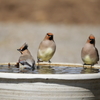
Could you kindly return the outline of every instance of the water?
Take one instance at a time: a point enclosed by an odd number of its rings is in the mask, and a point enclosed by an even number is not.
[[[11,67],[7,66],[0,66],[0,72],[11,73],[25,73],[30,74],[28,73],[37,74],[79,74],[83,73],[81,74],[94,73],[100,73],[100,70],[98,69],[85,68],[81,67],[74,67],[60,66],[38,66],[34,71],[26,69],[25,69],[22,71],[19,70],[19,68],[17,68],[14,66],[9,66]]]

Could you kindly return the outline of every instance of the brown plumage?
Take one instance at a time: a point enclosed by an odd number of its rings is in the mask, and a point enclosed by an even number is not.
[[[51,33],[47,33],[45,37],[41,43],[40,44],[38,50],[37,56],[38,62],[43,61],[50,61],[50,60],[54,54],[56,49],[56,45],[53,38],[53,34]]]
[[[25,42],[19,49],[16,50],[20,51],[21,55],[19,58],[20,68],[21,69],[25,69],[23,68],[30,69],[34,70],[35,68],[35,61],[32,56],[29,50],[28,51],[28,46]],[[21,65],[22,65],[22,66],[21,67]]]
[[[98,63],[99,59],[99,54],[97,48],[95,46],[95,37],[91,34],[88,39],[86,43],[82,49],[81,53],[81,57],[84,63],[85,64],[89,65],[93,65],[97,63]]]

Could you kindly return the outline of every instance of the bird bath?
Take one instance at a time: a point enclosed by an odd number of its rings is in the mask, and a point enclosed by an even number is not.
[[[3,100],[100,100],[100,73],[96,73],[82,74],[81,73],[75,74],[43,74],[25,73],[11,73],[5,72],[7,73],[1,72],[0,73],[0,98]]]

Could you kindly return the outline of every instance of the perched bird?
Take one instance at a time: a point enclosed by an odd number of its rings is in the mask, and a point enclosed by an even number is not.
[[[81,53],[81,57],[84,63],[84,65],[91,65],[91,66],[98,63],[99,59],[99,54],[97,48],[95,46],[95,37],[91,34],[88,39],[86,43],[82,49]]]
[[[21,54],[20,58],[19,56],[19,62],[18,60],[19,64],[19,68],[22,72],[24,69],[30,69],[34,70],[35,68],[35,61],[32,56],[29,50],[28,51],[28,46],[25,42],[19,49],[17,49]]]
[[[45,37],[41,43],[40,44],[38,50],[37,56],[38,62],[44,62],[42,61],[50,62],[50,60],[54,54],[56,49],[56,45],[53,38],[53,34],[51,33],[47,33]]]

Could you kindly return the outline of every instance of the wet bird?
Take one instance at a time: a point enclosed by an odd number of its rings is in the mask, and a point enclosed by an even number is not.
[[[38,62],[44,62],[42,61],[49,62],[50,62],[50,60],[54,54],[56,50],[56,45],[53,38],[54,37],[52,33],[47,33],[44,39],[43,40],[40,44],[38,50],[37,56]]]
[[[32,56],[29,50],[28,51],[28,46],[25,42],[19,49],[17,49],[21,54],[20,58],[19,56],[19,62],[18,60],[19,66],[20,71],[23,71],[25,69],[30,69],[34,70],[35,68],[35,61]]]
[[[83,48],[82,49],[81,53],[81,57],[84,63],[84,65],[91,65],[91,66],[98,63],[99,59],[99,54],[97,48],[95,46],[95,37],[91,34],[87,40],[87,41]]]

